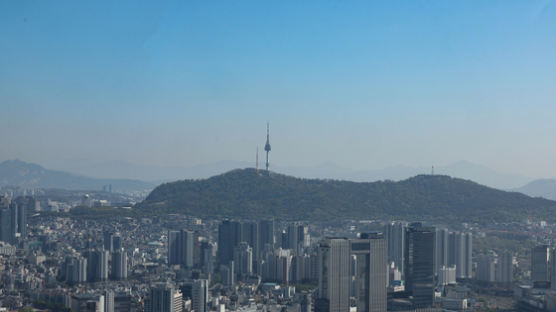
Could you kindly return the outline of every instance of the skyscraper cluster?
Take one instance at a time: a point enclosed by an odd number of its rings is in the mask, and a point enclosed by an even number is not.
[[[503,251],[498,254],[494,253],[478,255],[476,260],[477,264],[475,279],[478,281],[491,283],[495,282],[505,286],[510,286],[513,281],[514,270],[513,269],[513,254],[508,251]],[[535,269],[539,269],[537,265],[542,266],[546,274],[547,264],[541,261],[535,265]],[[542,277],[543,281],[541,283],[541,287],[548,287],[549,283],[546,279],[548,277]]]
[[[128,256],[125,250],[122,246],[121,240],[121,236],[110,233],[105,233],[103,244],[103,248],[97,249],[91,249],[84,252],[83,255],[76,254],[67,256],[58,275],[58,278],[71,284],[78,284],[88,282],[100,282],[110,280],[123,280],[127,279],[128,271]]]
[[[450,232],[446,229],[436,229],[436,252],[435,256],[436,270],[437,274],[442,268],[455,268],[455,274],[457,279],[472,279],[472,233],[456,232]]]
[[[14,200],[10,200],[6,197],[2,197],[0,200],[0,241],[11,244],[16,244],[24,240],[27,235],[27,228],[26,203],[19,203]]]

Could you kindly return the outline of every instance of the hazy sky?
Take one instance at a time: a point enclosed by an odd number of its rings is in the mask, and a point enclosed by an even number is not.
[[[442,165],[463,159],[480,163],[498,170],[540,177],[556,177],[556,3],[548,1],[304,1],[0,1],[0,129],[2,136],[0,160],[15,158],[58,167],[73,161],[127,160],[135,163],[188,166],[222,160],[254,161],[255,147],[264,148],[266,121],[271,121],[272,162],[282,165],[309,166],[329,162],[352,168],[379,168],[400,164],[416,166]]]

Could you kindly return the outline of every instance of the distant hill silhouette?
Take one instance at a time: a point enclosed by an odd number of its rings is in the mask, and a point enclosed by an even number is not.
[[[179,212],[199,216],[230,216],[252,218],[273,218],[311,220],[393,218],[450,220],[459,221],[513,221],[528,218],[556,219],[556,202],[540,198],[532,198],[516,192],[507,192],[483,186],[471,181],[439,175],[419,175],[402,181],[356,182],[296,178],[271,172],[270,177],[259,173],[254,169],[238,169],[204,180],[186,180],[163,184],[154,189],[151,193],[136,209],[145,212],[149,211],[159,213]]]
[[[25,188],[57,188],[71,190],[101,190],[104,185],[112,184],[112,188],[114,192],[142,191],[151,189],[154,185],[142,181],[125,179],[99,179],[76,175],[66,172],[50,170],[46,169],[39,165],[25,162],[18,160],[8,160],[0,163],[0,186],[17,186]]]
[[[233,169],[253,167],[253,162],[225,160],[188,167],[174,166],[140,165],[131,163],[127,161],[117,160],[119,161],[107,161],[95,163],[83,163],[71,165],[71,161],[66,162],[62,170],[77,173],[88,177],[120,179],[124,178],[146,181],[168,182],[184,179],[205,179]],[[392,180],[397,181],[404,180],[417,175],[431,172],[431,167],[413,167],[402,165],[393,166],[377,169],[349,169],[333,163],[325,163],[313,166],[297,167],[287,166],[272,162],[271,166],[272,170],[288,175],[301,178],[318,179],[335,179],[359,182],[371,182],[385,180]],[[531,181],[531,178],[515,174],[510,174],[497,171],[482,165],[462,160],[444,166],[435,166],[436,173],[475,181],[484,185],[505,190],[519,187]]]
[[[519,188],[514,189],[513,191],[520,192],[527,195],[535,197],[541,197],[552,200],[556,200],[556,179],[539,179],[531,182]]]

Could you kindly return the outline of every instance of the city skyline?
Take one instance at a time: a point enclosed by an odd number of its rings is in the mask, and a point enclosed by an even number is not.
[[[556,157],[556,146],[551,144],[556,128],[556,0],[388,0],[224,1],[132,0],[112,1],[0,1],[0,130],[3,135],[0,167],[0,311],[171,312],[364,312],[523,311],[556,312]]]
[[[264,145],[264,125],[268,120],[272,125],[273,164],[308,166],[325,163],[347,164],[356,169],[382,168],[401,164],[416,167],[447,164],[463,159],[501,171],[536,177],[555,177],[556,148],[547,143],[555,127],[554,90],[556,7],[552,1],[446,2],[321,2],[264,4],[255,2],[229,3],[122,3],[98,2],[94,4],[50,2],[33,4],[24,1],[0,3],[0,45],[5,55],[0,61],[1,128],[7,138],[0,153],[0,160],[17,158],[59,169],[63,164],[85,160],[98,162],[124,160],[139,164],[189,166],[226,160],[254,162],[255,147]]]

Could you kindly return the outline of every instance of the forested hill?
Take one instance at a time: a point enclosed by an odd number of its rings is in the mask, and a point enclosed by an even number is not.
[[[186,180],[163,184],[154,189],[147,199],[135,208],[146,213],[165,213],[176,212],[200,216],[226,216],[252,218],[271,218],[310,220],[395,218],[431,219],[461,221],[519,221],[529,218],[556,221],[556,202],[540,198],[532,198],[520,193],[503,191],[483,186],[471,181],[438,175],[421,175],[399,182],[387,181],[364,183],[330,180],[303,179],[272,173],[268,176],[253,169],[240,169],[202,180]]]

